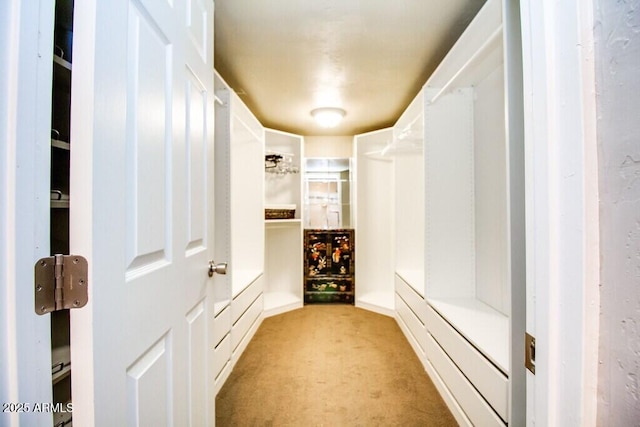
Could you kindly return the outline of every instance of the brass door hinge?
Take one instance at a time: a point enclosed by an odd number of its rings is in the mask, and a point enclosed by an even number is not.
[[[76,255],[58,255],[43,258],[37,261],[34,267],[35,273],[35,313],[41,315],[63,309],[80,308],[88,303],[88,263],[84,257]]]
[[[536,358],[535,350],[536,342],[535,337],[525,332],[525,366],[529,371],[535,375],[535,356]]]

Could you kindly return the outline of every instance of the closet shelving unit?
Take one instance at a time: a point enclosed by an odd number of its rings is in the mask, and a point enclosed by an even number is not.
[[[261,322],[263,309],[265,228],[264,223],[264,157],[265,129],[242,101],[220,76],[216,73],[214,77],[215,99],[215,189],[216,195],[214,203],[215,231],[214,258],[216,262],[228,262],[227,274],[215,276],[214,297],[214,325],[213,329],[215,386],[216,392],[220,389]]]
[[[302,223],[302,178],[304,174],[303,155],[303,138],[297,135],[265,128],[265,155],[279,155],[286,166],[283,173],[278,167],[269,168],[272,164],[265,161],[265,191],[264,198],[265,208],[274,207],[290,207],[296,210],[293,219],[265,219],[265,278],[264,305],[265,317],[278,314],[303,306],[302,236]]]
[[[70,133],[70,119],[72,59],[73,0],[56,1],[55,11],[52,84],[51,134],[50,215],[50,254],[69,254],[69,233],[70,183],[69,179],[71,146]],[[70,323],[68,310],[51,312],[51,353],[53,401],[64,405],[71,402],[71,373]],[[55,412],[53,416],[53,425],[57,427],[70,426],[72,422],[71,412]]]
[[[354,171],[354,196],[355,239],[358,250],[355,255],[356,270],[358,271],[358,286],[356,290],[355,305],[359,307],[383,314],[393,316],[395,311],[394,289],[393,289],[395,257],[394,226],[394,159],[390,152],[393,141],[393,129],[389,128],[354,136],[354,152],[356,157],[353,163]]]
[[[216,232],[223,236],[227,236],[230,243],[227,253],[215,254],[218,259],[228,262],[228,277],[231,281],[230,294],[226,298],[234,298],[261,275],[264,269],[263,251],[264,245],[264,221],[263,217],[264,179],[264,151],[265,131],[260,123],[234,92],[216,74],[216,104],[215,153],[224,159],[216,169],[215,174],[217,195],[216,196],[216,216],[226,220],[216,221]]]
[[[396,306],[398,322],[461,425],[524,425],[525,389],[524,346],[524,322],[525,302],[523,188],[522,92],[520,80],[519,25],[516,7],[508,0],[489,0],[466,30],[394,127],[394,142],[399,149],[402,138],[409,141],[422,134],[423,144],[413,144],[416,154],[395,154],[396,232]],[[404,189],[417,187],[420,194]]]
[[[397,322],[416,353],[426,366],[426,356],[425,352],[427,335],[426,328],[427,306],[425,300],[425,214],[424,146],[426,142],[424,136],[424,94],[422,90],[415,97],[393,127],[393,142],[383,152],[385,156],[393,158],[394,164],[395,228],[395,279],[395,305]]]
[[[422,297],[425,293],[424,272],[424,217],[425,213],[424,192],[424,163],[423,159],[424,141],[424,128],[423,93],[419,92],[393,127],[393,145],[388,147],[386,153],[393,156],[395,163],[395,172],[394,181],[395,187],[396,253],[395,274]]]

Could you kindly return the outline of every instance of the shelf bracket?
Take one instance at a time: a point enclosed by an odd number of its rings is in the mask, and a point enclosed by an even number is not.
[[[55,311],[66,309],[80,308],[86,305],[88,301],[88,263],[84,257],[76,255],[57,255],[43,258],[37,261],[34,267],[35,279],[34,287],[35,299],[35,313],[41,315]]]

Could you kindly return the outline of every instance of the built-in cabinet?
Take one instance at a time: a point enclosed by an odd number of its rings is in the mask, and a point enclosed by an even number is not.
[[[426,297],[429,308],[427,357],[471,422],[477,425],[524,424],[524,304],[524,207],[522,203],[524,169],[523,142],[517,129],[521,124],[522,110],[520,75],[521,59],[517,51],[504,49],[517,34],[508,32],[517,16],[504,16],[502,1],[488,2],[427,83],[424,91],[426,212],[425,221],[425,271]],[[453,378],[465,378],[457,386]]]
[[[489,0],[392,128],[392,138],[387,130],[355,136],[358,167],[357,229],[359,238],[381,243],[389,241],[388,237],[369,235],[381,225],[367,216],[366,212],[390,199],[394,201],[393,222],[394,280],[381,281],[374,291],[387,296],[392,288],[396,295],[386,304],[394,304],[398,323],[458,421],[462,425],[523,425],[525,411],[524,324],[525,297],[523,192],[524,162],[522,132],[521,58],[518,48],[518,17],[502,13],[511,10],[500,0]],[[358,271],[365,272],[381,260],[381,255],[373,252],[362,256]],[[380,174],[393,183],[377,193],[366,184]],[[366,293],[361,289],[357,300],[367,301]],[[391,216],[383,208],[382,215]]]
[[[71,145],[70,132],[71,88],[73,25],[73,0],[56,1],[55,10],[52,86],[51,131],[50,217],[50,254],[69,254],[70,161]],[[71,368],[70,321],[68,309],[51,312],[51,360],[53,396],[53,403],[65,405],[71,402]],[[53,425],[57,427],[72,425],[72,413],[64,410],[53,413]]]
[[[384,151],[386,156],[393,158],[394,163],[395,237],[396,256],[394,262],[394,278],[392,282],[395,290],[394,298],[397,321],[415,352],[426,367],[430,367],[426,353],[427,335],[426,329],[427,319],[427,305],[425,299],[425,249],[430,243],[425,238],[425,212],[430,207],[425,205],[425,147],[430,141],[425,141],[424,122],[424,91],[420,91],[406,109],[393,127],[393,138],[391,143]]]
[[[265,155],[264,168],[265,174],[264,195],[265,211],[285,213],[273,216],[265,214],[265,282],[264,305],[265,317],[302,307],[303,303],[303,292],[302,229],[303,225],[302,190],[302,178],[304,174],[303,159],[303,137],[271,129],[265,129]]]
[[[226,274],[215,274],[214,294],[215,302],[213,329],[215,391],[221,387],[262,321],[263,315],[265,229],[264,224],[264,164],[265,130],[258,120],[220,76],[216,74],[214,82],[215,88],[215,154],[216,158],[215,179],[215,224],[214,261],[218,264],[227,263]]]
[[[355,297],[355,306],[392,316],[395,308],[394,291],[395,243],[394,220],[395,216],[394,197],[394,174],[395,168],[394,158],[388,151],[393,139],[393,129],[389,128],[355,136],[354,143],[354,211],[356,233],[355,240],[358,250],[355,256],[356,269],[358,273],[358,285]]]
[[[427,243],[424,236],[425,218],[424,188],[425,184],[424,147],[425,143],[424,126],[423,94],[421,91],[409,105],[393,127],[393,141],[387,152],[395,160],[394,179],[395,209],[395,246],[396,250],[395,265],[395,274],[407,283],[419,295],[424,296],[425,290],[424,276],[425,266],[424,254]]]

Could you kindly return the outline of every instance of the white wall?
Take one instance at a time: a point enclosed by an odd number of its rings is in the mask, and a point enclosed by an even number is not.
[[[597,98],[600,189],[601,296],[598,402],[598,426],[637,426],[640,419],[640,119],[640,12],[637,2],[621,2],[617,0],[594,0]]]

